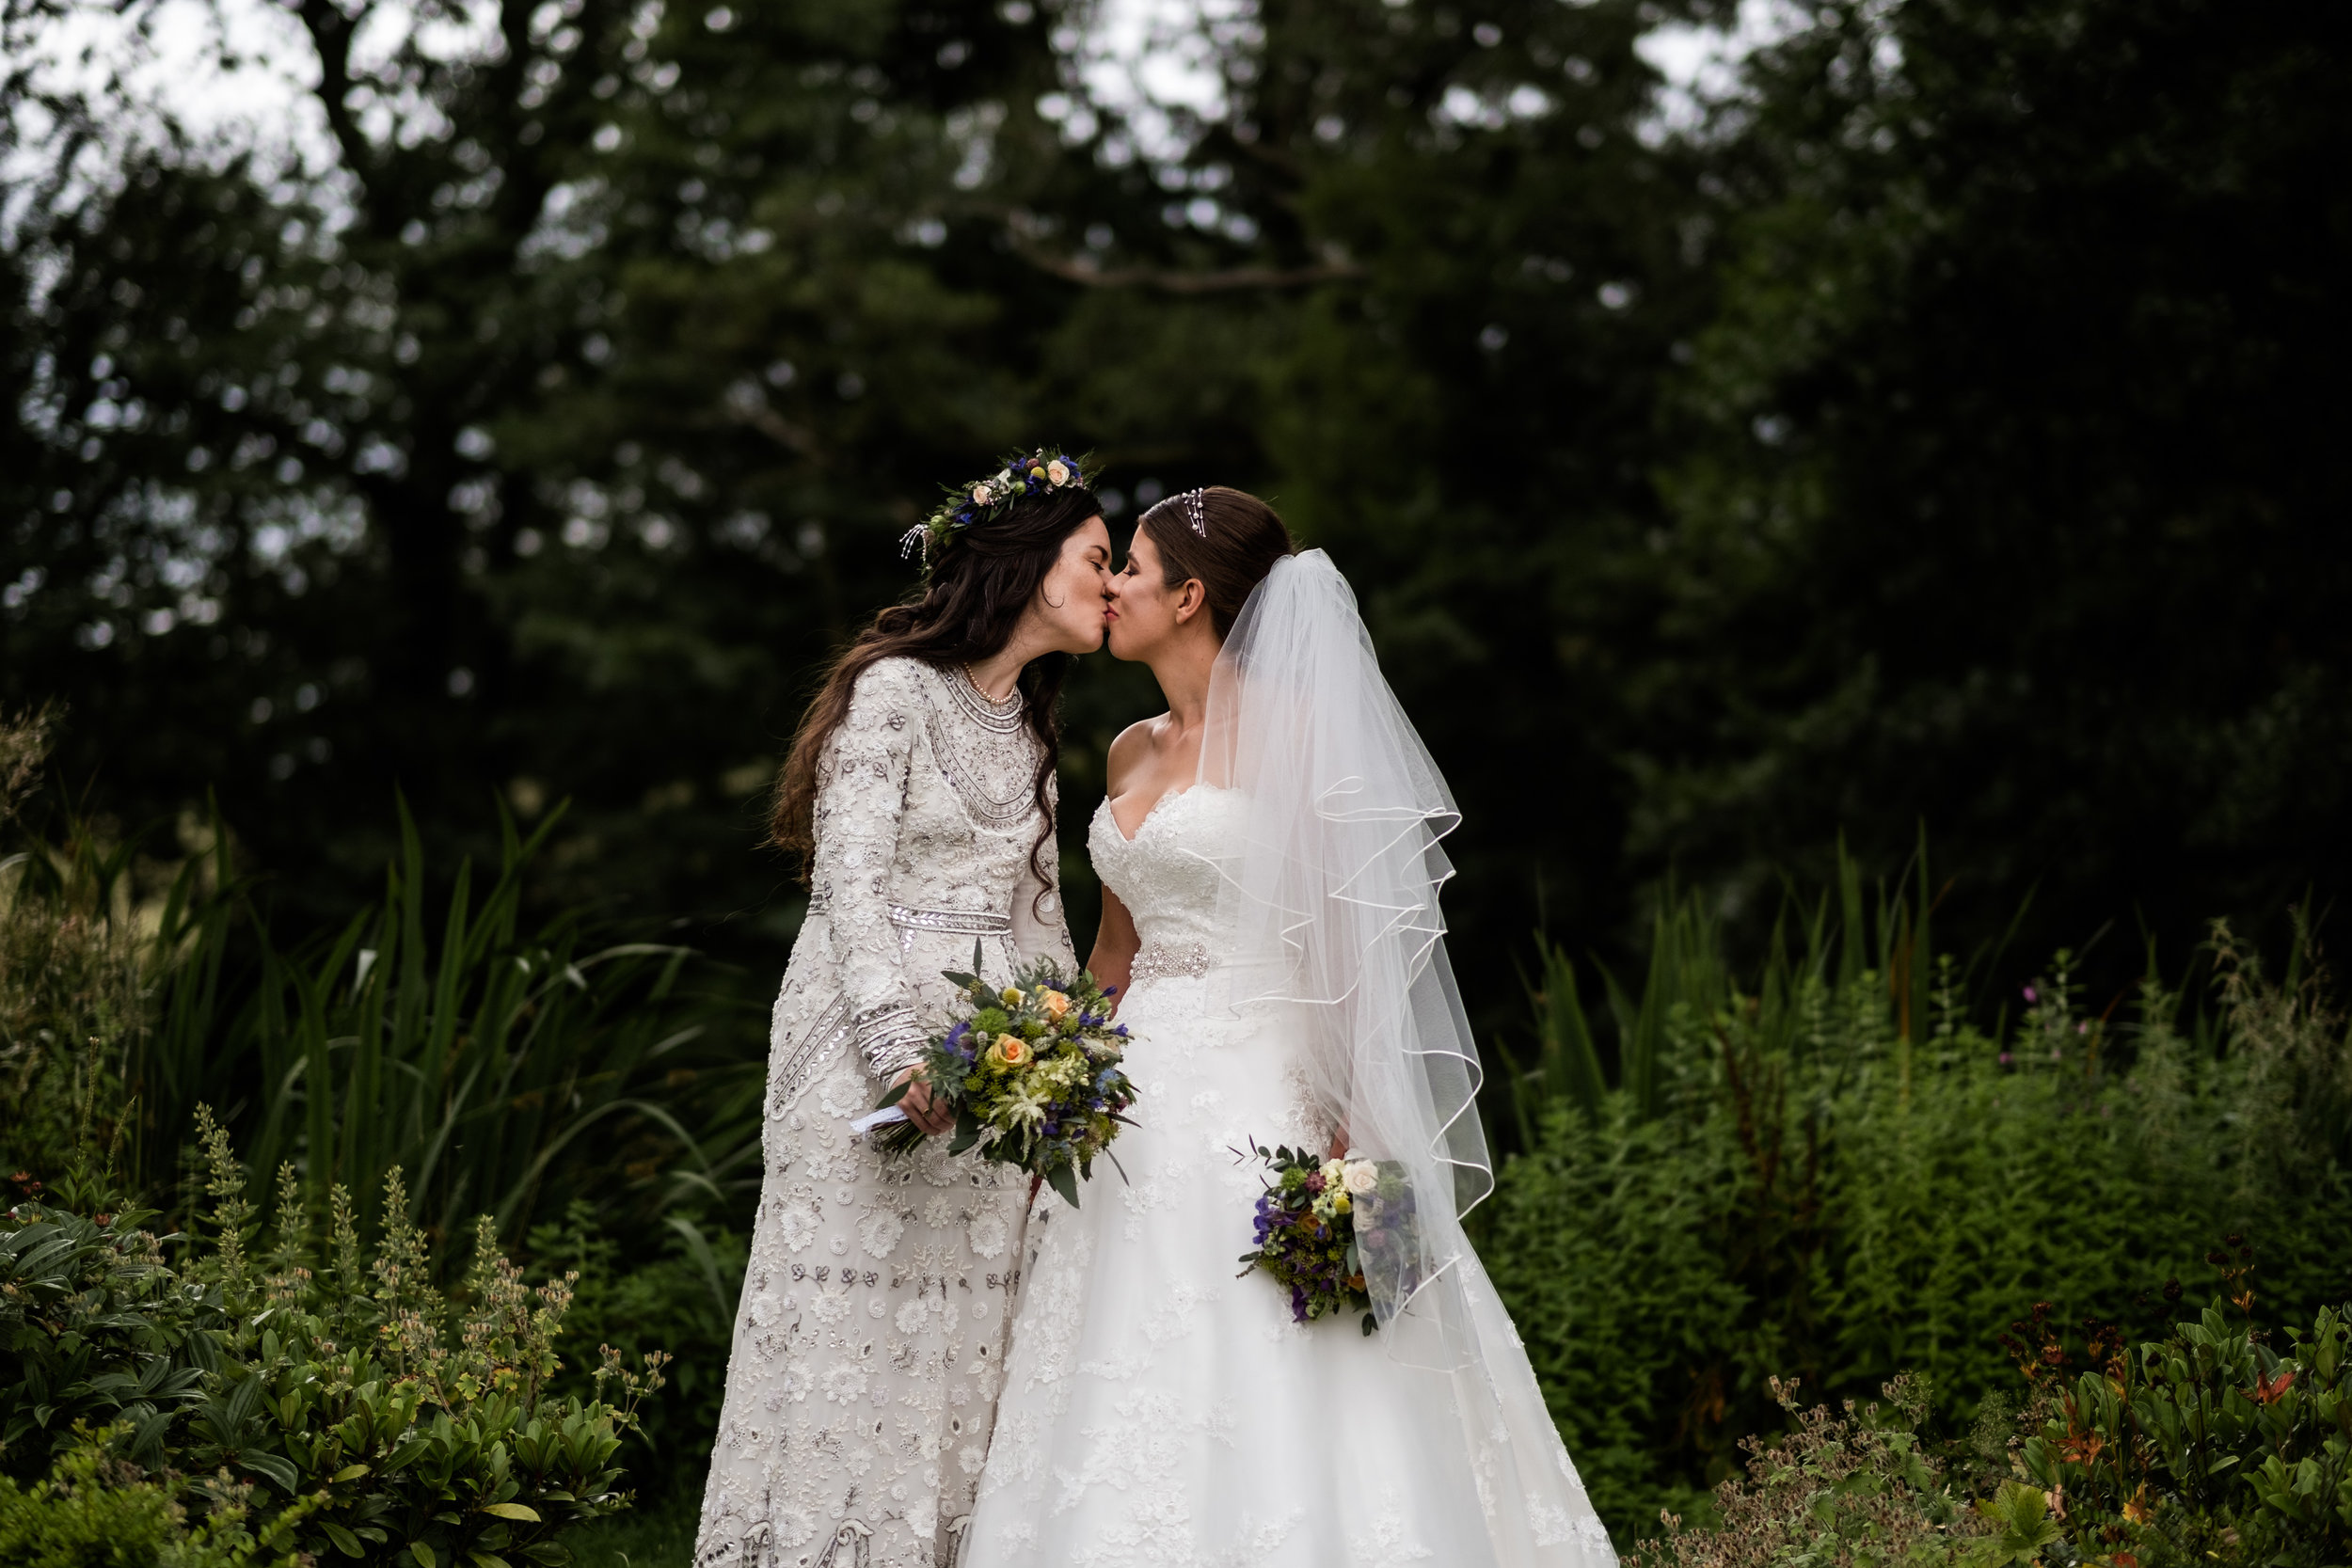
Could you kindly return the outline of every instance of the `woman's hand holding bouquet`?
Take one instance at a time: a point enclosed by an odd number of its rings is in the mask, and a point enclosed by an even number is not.
[[[950,1153],[976,1148],[984,1160],[1017,1166],[1048,1184],[1073,1207],[1078,1205],[1077,1181],[1090,1177],[1092,1157],[1106,1150],[1136,1093],[1120,1065],[1128,1032],[1111,1022],[1111,1002],[1087,972],[1070,979],[1050,960],[1041,959],[1015,974],[1012,985],[994,989],[976,974],[946,971],[971,1008],[930,1041],[914,1080],[892,1086],[880,1104],[892,1108],[920,1081],[933,1104],[951,1111],[955,1129]],[[918,1148],[925,1133],[907,1120],[878,1132],[877,1147],[891,1154]]]
[[[1361,1311],[1363,1334],[1373,1334],[1377,1324],[1366,1281],[1366,1255],[1382,1258],[1399,1240],[1389,1232],[1412,1228],[1413,1203],[1402,1162],[1340,1158],[1318,1159],[1310,1149],[1265,1148],[1252,1141],[1248,1151],[1270,1168],[1254,1211],[1255,1248],[1242,1256],[1242,1275],[1262,1269],[1289,1291],[1295,1320],[1301,1323],[1344,1311]]]

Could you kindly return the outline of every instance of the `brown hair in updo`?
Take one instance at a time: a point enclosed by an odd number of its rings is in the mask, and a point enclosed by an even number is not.
[[[1193,492],[1168,496],[1144,513],[1137,529],[1152,539],[1161,558],[1165,586],[1173,591],[1193,578],[1202,583],[1214,630],[1222,641],[1253,589],[1266,577],[1278,560],[1295,553],[1296,546],[1278,514],[1264,500],[1231,487],[1212,486],[1197,493],[1202,533],[1193,528]]]

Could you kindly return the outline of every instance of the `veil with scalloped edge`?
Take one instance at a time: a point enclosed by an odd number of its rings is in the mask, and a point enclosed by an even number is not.
[[[1238,792],[1237,829],[1218,848],[1220,932],[1233,946],[1215,972],[1214,1006],[1279,1013],[1308,1035],[1311,1090],[1355,1156],[1401,1163],[1407,1181],[1403,1199],[1359,1201],[1357,1221],[1368,1290],[1393,1360],[1454,1377],[1502,1562],[1613,1562],[1613,1554],[1551,1422],[1523,1349],[1465,1235],[1460,1219],[1493,1188],[1492,1167],[1474,1101],[1483,1072],[1446,958],[1438,895],[1452,869],[1438,844],[1460,821],[1451,792],[1384,678],[1350,586],[1323,550],[1279,560],[1244,606],[1213,667],[1200,782]]]

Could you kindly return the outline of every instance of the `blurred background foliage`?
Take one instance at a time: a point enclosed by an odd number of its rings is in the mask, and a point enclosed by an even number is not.
[[[2180,0],[1828,4],[1788,14],[1703,114],[1669,113],[1639,41],[1661,26],[1732,20],[1704,0],[1292,0],[1210,11],[1192,38],[1214,107],[1158,110],[1091,90],[1094,10],[1021,1],[702,8],[568,0],[443,16],[437,7],[299,9],[321,144],[291,165],[271,140],[185,135],[87,72],[70,92],[34,65],[62,0],[8,0],[0,699],[70,705],[58,774],[119,822],[178,821],[215,790],[242,865],[308,921],[339,924],[398,849],[386,803],[397,782],[435,866],[496,857],[494,795],[525,824],[570,798],[532,896],[611,908],[772,973],[798,920],[787,869],[755,850],[758,797],[824,650],[908,582],[891,542],[930,496],[1016,440],[1094,448],[1121,503],[1212,479],[1262,490],[1354,578],[1391,674],[1463,799],[1456,957],[1499,1027],[1529,928],[1623,959],[1669,871],[1713,898],[1753,952],[1781,868],[1835,839],[1891,871],[1925,820],[1957,879],[1944,912],[1971,941],[1996,936],[2033,890],[2021,954],[2143,922],[2177,958],[2223,911],[2275,940],[2293,898],[2341,885],[2347,769],[2344,318],[2344,38],[2301,13]],[[1067,841],[1077,848],[1106,737],[1150,700],[1139,673],[1095,661],[1073,686]],[[2085,960],[2109,996],[2139,967],[2121,940]]]
[[[2286,1100],[2246,996],[2304,997],[2352,802],[2352,535],[2345,531],[2346,35],[2309,10],[2185,0],[1837,0],[1788,9],[1697,107],[1662,90],[1645,39],[1736,17],[1716,0],[1285,0],[1203,8],[1188,37],[1206,108],[1107,94],[1093,56],[1104,13],[1071,0],[339,5],[291,8],[317,142],[176,126],[126,79],[40,64],[85,7],[0,0],[0,709],[66,716],[9,729],[5,1162],[54,1170],[80,1141],[170,1208],[197,1101],[214,1104],[254,1165],[368,1191],[394,1163],[444,1259],[477,1210],[538,1266],[579,1265],[578,1332],[680,1355],[635,1461],[652,1490],[694,1484],[739,1266],[764,1010],[800,915],[787,867],[756,847],[762,794],[825,651],[909,583],[894,540],[946,483],[1040,439],[1097,451],[1115,531],[1159,493],[1216,481],[1264,493],[1355,581],[1388,672],[1462,800],[1452,952],[1494,1058],[1488,1117],[1509,1167],[1485,1242],[1614,1528],[1724,1478],[1783,1371],[1842,1394],[1909,1366],[1933,1375],[1940,1416],[1964,1416],[2000,1370],[1991,1335],[2037,1291],[2113,1314],[2234,1226],[2261,1239],[2298,1308],[2344,1287],[2342,1095]],[[1094,920],[1081,845],[1109,737],[1152,701],[1142,672],[1092,659],[1071,685],[1062,828],[1077,938]],[[2301,1001],[2294,1083],[2341,1084],[2341,1020]],[[2281,981],[2231,993],[2261,950]]]

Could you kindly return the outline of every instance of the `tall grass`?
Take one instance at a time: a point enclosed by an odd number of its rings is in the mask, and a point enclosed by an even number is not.
[[[152,1025],[130,1042],[123,1077],[136,1109],[135,1168],[151,1182],[166,1177],[198,1101],[220,1106],[260,1171],[291,1163],[316,1202],[335,1184],[368,1192],[396,1164],[410,1174],[411,1219],[435,1235],[455,1236],[485,1213],[510,1244],[581,1198],[606,1213],[629,1205],[645,1213],[689,1198],[721,1200],[757,1177],[756,1050],[752,1011],[693,984],[710,966],[687,947],[644,942],[596,942],[578,910],[526,927],[522,914],[525,874],[561,816],[560,810],[525,839],[501,813],[502,858],[478,896],[471,861],[459,863],[441,898],[433,898],[419,836],[403,804],[400,854],[387,868],[384,898],[334,931],[281,946],[222,858],[209,896],[175,883],[155,941],[169,952]]]
[[[198,1104],[212,1104],[264,1179],[291,1165],[310,1202],[322,1208],[332,1186],[374,1193],[394,1165],[407,1172],[411,1221],[440,1241],[462,1237],[485,1213],[509,1247],[551,1222],[640,1225],[665,1218],[707,1253],[695,1216],[743,1206],[758,1181],[758,1093],[765,1039],[759,1009],[719,967],[684,946],[603,936],[584,911],[527,917],[525,878],[563,816],[560,807],[526,838],[501,812],[500,862],[479,879],[470,861],[434,874],[405,805],[382,898],[332,930],[289,936],[274,927],[261,889],[237,874],[232,837],[216,816],[188,835],[199,847],[173,864],[145,853],[158,834],[107,832],[62,802],[28,816],[50,725],[45,716],[0,724],[0,827],[17,840],[0,865],[0,1075],[11,1092],[0,1124],[0,1157],[53,1179],[72,1163],[113,1164],[127,1184],[176,1209]]]
[[[521,881],[561,814],[523,839],[501,813],[501,861],[477,899],[471,862],[461,863],[435,909],[415,826],[401,806],[400,854],[387,868],[383,900],[333,933],[280,948],[243,894],[173,902],[157,940],[180,948],[163,986],[156,1025],[135,1041],[124,1075],[139,1107],[141,1172],[158,1179],[198,1100],[222,1105],[261,1172],[290,1161],[319,1201],[333,1182],[367,1193],[395,1165],[410,1172],[412,1218],[435,1234],[457,1234],[481,1212],[512,1243],[581,1196],[605,1210],[627,1198],[655,1210],[689,1196],[723,1200],[730,1181],[757,1180],[757,1069],[743,1034],[747,1015],[686,984],[704,959],[661,942],[594,942],[576,909],[524,929]],[[242,984],[227,975],[241,913],[252,945]]]

